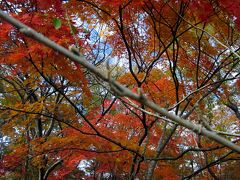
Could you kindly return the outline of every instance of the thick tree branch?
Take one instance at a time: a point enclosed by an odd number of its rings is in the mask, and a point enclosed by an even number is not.
[[[153,102],[145,98],[144,96],[133,93],[133,92],[119,83],[109,78],[102,72],[93,65],[91,64],[82,57],[77,56],[63,47],[59,45],[35,31],[29,27],[23,24],[19,21],[8,15],[1,10],[0,11],[0,17],[6,21],[13,25],[17,28],[24,34],[29,37],[51,48],[67,57],[73,61],[77,62],[83,66],[91,72],[106,82],[110,83],[112,87],[117,90],[116,94],[120,96],[125,96],[137,101],[150,108],[161,115],[166,117],[182,126],[183,126],[197,133],[199,133],[221,144],[226,146],[231,149],[235,151],[240,152],[240,146],[233,143],[220,136],[216,133],[208,130],[187,120],[183,119],[176,115],[170,113]]]

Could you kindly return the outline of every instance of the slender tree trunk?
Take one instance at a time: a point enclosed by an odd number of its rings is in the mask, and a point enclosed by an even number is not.
[[[177,125],[174,125],[170,132],[170,133],[169,135],[166,131],[166,126],[165,126],[163,134],[159,140],[157,150],[156,149],[157,154],[155,158],[158,158],[165,147],[175,131],[177,127]],[[157,160],[153,160],[151,161],[150,161],[147,171],[145,175],[145,180],[151,180],[153,177],[154,171],[156,167],[158,161]]]
[[[39,178],[37,179],[41,180],[44,180],[44,170],[45,169],[41,168],[39,170]]]

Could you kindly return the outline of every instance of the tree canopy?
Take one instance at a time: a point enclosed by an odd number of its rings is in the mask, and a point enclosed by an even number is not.
[[[234,0],[65,0],[1,0],[0,5],[0,176],[9,179],[38,179],[42,180],[73,179],[187,179],[194,177],[198,179],[235,179],[239,177],[240,151],[240,77],[240,42],[240,0]]]

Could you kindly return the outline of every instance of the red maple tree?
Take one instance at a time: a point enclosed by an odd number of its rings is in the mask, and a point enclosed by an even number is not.
[[[208,0],[193,1],[189,0],[174,1],[154,0],[69,0],[65,1],[17,0],[2,0],[0,4],[1,13],[0,32],[0,151],[0,173],[2,177],[16,179],[138,179],[188,179],[194,177],[205,179],[233,179],[239,177],[238,167],[239,161],[239,122],[240,116],[239,107],[239,55],[240,1]]]

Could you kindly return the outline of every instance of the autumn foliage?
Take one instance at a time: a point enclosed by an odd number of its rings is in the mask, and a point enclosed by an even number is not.
[[[198,179],[235,179],[240,176],[238,169],[240,157],[238,153],[202,135],[201,130],[207,124],[210,130],[239,145],[240,129],[240,101],[240,63],[239,47],[240,37],[240,0],[234,0],[131,0],[53,0],[49,1],[39,0],[2,0],[0,4],[0,9],[62,46],[67,48],[73,45],[78,48],[81,57],[94,65],[110,78],[119,82],[135,93],[140,94],[172,113],[201,126],[199,131],[193,132],[148,108],[142,103],[123,96],[118,96],[117,90],[87,69],[56,51],[47,47],[33,39],[24,35],[20,30],[0,18],[0,176],[11,179],[128,179],[186,179],[194,177]]]

